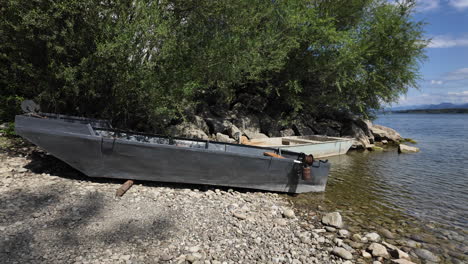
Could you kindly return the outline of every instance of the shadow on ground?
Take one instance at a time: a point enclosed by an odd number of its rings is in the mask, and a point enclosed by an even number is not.
[[[13,191],[1,194],[0,211],[0,224],[3,228],[0,244],[0,258],[2,263],[25,263],[47,261],[43,256],[58,254],[71,256],[76,251],[78,247],[98,245],[104,248],[122,243],[131,243],[135,237],[151,241],[164,241],[167,237],[167,231],[175,227],[167,215],[150,215],[150,221],[141,221],[127,212],[121,207],[115,206],[115,200],[107,198],[102,193],[94,192],[82,196],[65,194],[63,189],[51,187],[35,191]],[[108,211],[116,208],[118,214],[128,214],[112,221],[113,212]]]

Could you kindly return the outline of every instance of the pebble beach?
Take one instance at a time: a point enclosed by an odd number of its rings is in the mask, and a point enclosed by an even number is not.
[[[0,154],[0,259],[5,263],[218,263],[402,263],[439,262],[440,258],[426,250],[420,249],[416,258],[388,243],[376,232],[359,234],[348,231],[339,212],[297,211],[283,194],[234,189],[141,182],[137,182],[123,197],[115,198],[115,192],[124,181],[88,178],[38,148],[22,143],[11,144],[3,137]]]

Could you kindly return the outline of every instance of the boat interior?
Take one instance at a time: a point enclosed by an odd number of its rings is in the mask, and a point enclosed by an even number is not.
[[[282,146],[303,145],[318,144],[334,142],[348,140],[343,138],[323,136],[317,135],[310,135],[306,136],[302,136],[280,137],[267,138],[255,139],[249,141],[258,146]]]
[[[113,129],[109,121],[105,120],[86,118],[64,115],[44,113],[39,114],[26,114],[26,116],[35,117],[39,119],[55,120],[68,123],[81,124],[85,124],[87,125],[90,133],[103,138],[107,138],[113,140],[117,139],[132,142],[136,142],[149,144],[170,145],[181,147],[212,150],[215,151],[228,152],[240,154],[259,155],[263,156],[266,152],[271,153],[275,153],[285,158],[296,159],[298,158],[299,153],[279,149],[266,146],[258,146],[234,144],[214,141],[193,139],[166,136],[161,135]],[[57,129],[69,129],[71,126],[64,127],[58,124]],[[76,132],[80,133],[82,131],[77,128]]]

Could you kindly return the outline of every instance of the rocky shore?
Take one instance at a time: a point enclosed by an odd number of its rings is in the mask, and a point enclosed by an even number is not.
[[[401,153],[417,152],[419,149],[400,144],[405,141],[398,132],[391,128],[372,123],[371,121],[362,119],[345,114],[337,114],[330,116],[317,119],[311,116],[303,116],[298,118],[291,124],[282,124],[269,115],[259,111],[255,111],[240,104],[236,105],[230,110],[220,110],[206,109],[195,112],[187,113],[187,118],[178,124],[168,127],[167,131],[168,135],[209,140],[213,140],[221,142],[236,143],[234,142],[246,143],[250,140],[272,137],[322,135],[336,137],[354,138],[354,143],[351,149],[364,150],[381,150],[381,147],[388,144],[402,145]]]
[[[397,263],[401,264],[419,262],[418,257],[430,263],[440,261],[438,257],[426,250],[407,247],[400,249],[385,242],[385,235],[372,232],[359,234],[348,231],[339,212],[329,213],[317,211],[299,212],[281,194],[234,189],[218,189],[209,187],[147,183],[137,183],[121,198],[115,198],[115,191],[123,182],[112,180],[87,178],[51,156],[34,147],[10,142],[2,137],[0,149],[0,258],[4,263]],[[411,251],[412,257],[406,251]]]

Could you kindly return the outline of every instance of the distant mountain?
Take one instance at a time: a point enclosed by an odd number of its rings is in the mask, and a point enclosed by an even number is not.
[[[415,110],[444,109],[468,109],[468,103],[464,104],[440,103],[442,104],[437,104],[417,105],[405,106],[391,107],[384,110],[388,111],[392,111],[411,110]]]

